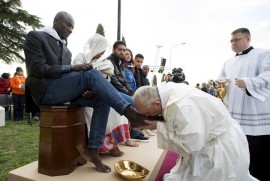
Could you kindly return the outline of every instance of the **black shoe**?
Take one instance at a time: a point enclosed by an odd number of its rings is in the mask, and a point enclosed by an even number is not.
[[[139,134],[140,135],[138,135],[131,139],[134,141],[137,142],[149,142],[149,138],[147,138]]]

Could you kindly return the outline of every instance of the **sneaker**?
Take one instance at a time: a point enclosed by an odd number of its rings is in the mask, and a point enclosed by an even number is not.
[[[137,142],[149,142],[149,138],[147,138],[139,134],[139,135],[131,139],[134,141]]]
[[[151,136],[155,136],[157,134],[153,132],[148,129],[145,129],[144,131],[147,135]]]

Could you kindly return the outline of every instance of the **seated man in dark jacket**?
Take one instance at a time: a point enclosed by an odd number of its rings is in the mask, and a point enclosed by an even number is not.
[[[70,65],[71,61],[71,53],[66,46],[66,40],[72,32],[74,27],[74,21],[72,16],[65,12],[59,12],[55,17],[53,23],[53,28],[47,27],[40,31],[30,31],[27,35],[24,46],[24,50],[26,62],[26,66],[28,75],[26,83],[36,104],[53,105],[62,104],[66,102],[71,102],[71,104],[86,107],[93,107],[94,110],[92,118],[92,123],[86,152],[84,154],[85,158],[93,162],[99,172],[109,172],[111,171],[110,167],[102,163],[99,154],[98,150],[102,145],[102,139],[104,136],[109,114],[110,106],[116,110],[119,114],[124,115],[130,120],[132,126],[137,127],[148,125],[143,121],[150,118],[140,114],[130,106],[130,104],[102,75],[100,71],[92,69],[92,64],[86,64]],[[91,98],[84,96],[87,91],[93,91],[97,97]]]

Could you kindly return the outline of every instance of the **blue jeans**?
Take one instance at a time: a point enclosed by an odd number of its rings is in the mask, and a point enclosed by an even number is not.
[[[120,92],[120,93],[122,96],[123,97],[128,101],[133,108],[135,108],[135,105],[133,99],[129,96],[125,94]],[[141,132],[140,130],[135,130],[131,128],[130,129],[130,137],[133,138],[137,137]]]
[[[114,108],[121,116],[124,111],[130,104],[131,101],[134,107],[133,100],[129,96],[119,93],[102,75],[98,70],[90,70],[88,71],[72,72],[63,74],[60,79],[50,79],[49,84],[45,93],[42,100],[41,104],[48,105],[52,105],[61,104],[67,102],[71,102],[72,105],[76,105],[84,107],[91,107],[94,109],[92,117],[91,129],[89,134],[88,145],[89,148],[98,148],[102,147],[102,140],[105,134],[108,118],[110,107]],[[92,90],[97,95],[95,98],[89,99],[82,97],[82,94],[88,90]]]
[[[136,130],[135,130],[131,128],[130,131],[130,137],[132,138],[136,138],[141,132],[142,131]]]

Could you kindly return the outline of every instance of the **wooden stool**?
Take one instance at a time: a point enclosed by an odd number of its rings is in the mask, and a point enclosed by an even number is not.
[[[65,106],[40,106],[41,115],[40,120],[40,134],[39,149],[38,172],[50,176],[66,175],[72,172],[78,165],[82,165],[87,162],[81,157],[79,152],[76,147],[77,145],[81,145],[86,149],[87,137],[87,129],[85,121],[84,112],[84,108],[80,107],[63,105]]]

